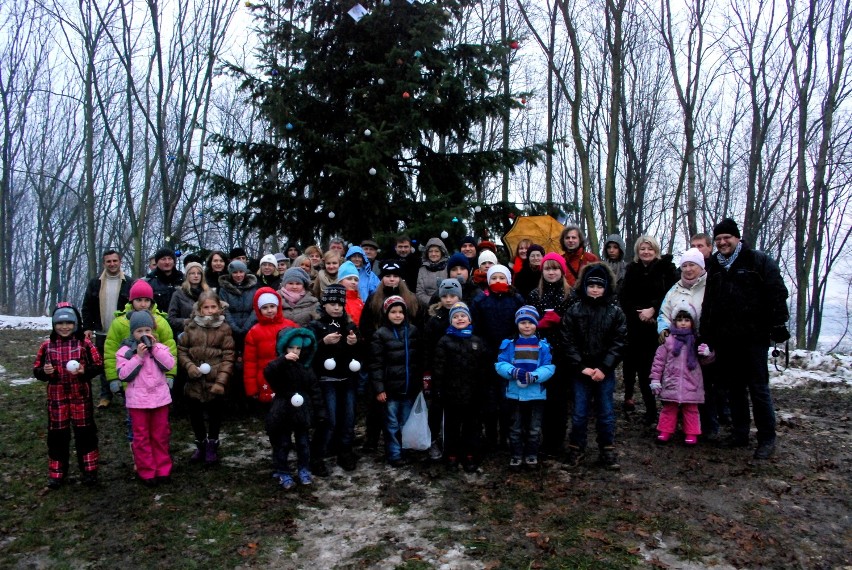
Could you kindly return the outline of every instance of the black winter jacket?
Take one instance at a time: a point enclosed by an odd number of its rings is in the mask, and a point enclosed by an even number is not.
[[[449,319],[449,310],[442,306],[438,306],[433,309],[431,307],[429,311],[429,316],[424,327],[424,342],[423,349],[425,370],[430,371],[434,368],[433,358],[436,347],[441,337],[445,334],[450,322]]]
[[[345,312],[341,318],[332,318],[321,309],[321,317],[308,323],[306,328],[312,332],[316,338],[318,349],[313,361],[313,367],[316,374],[320,378],[324,376],[343,379],[352,377],[356,374],[350,370],[349,365],[352,360],[358,361],[366,371],[366,363],[362,354],[365,348],[362,338],[358,335],[358,343],[350,346],[346,341],[349,332],[353,331],[358,334],[358,329]],[[329,345],[323,342],[324,337],[335,332],[340,333],[342,337],[338,343]],[[336,366],[331,371],[325,368],[324,363],[329,358],[334,359]]]
[[[544,317],[548,309],[553,309],[556,314],[561,318],[572,304],[577,300],[573,289],[569,288],[567,296],[565,294],[561,282],[551,283],[544,281],[541,294],[538,288],[532,289],[527,299],[529,304],[535,307],[541,317]],[[541,328],[537,331],[540,337],[549,341],[553,347],[558,345],[559,327],[555,327]]]
[[[642,262],[633,262],[627,266],[623,283],[620,292],[619,301],[626,317],[630,340],[631,344],[639,344],[643,341],[651,342],[655,348],[657,343],[656,318],[666,294],[677,281],[678,277],[671,255],[667,254],[645,266]],[[651,307],[655,309],[654,321],[650,323],[642,322],[639,318],[637,310]]]
[[[490,353],[496,358],[501,342],[505,339],[514,338],[517,334],[517,329],[514,320],[514,316],[517,310],[525,304],[523,297],[510,288],[510,292],[502,294],[480,292],[474,300],[471,309],[474,332],[484,340]]]
[[[559,350],[554,351],[554,355],[558,357],[558,365],[565,366],[571,376],[576,378],[584,368],[597,368],[606,374],[613,371],[622,359],[627,341],[627,328],[625,315],[615,303],[614,298],[609,294],[597,299],[587,298],[584,291],[578,291],[579,301],[569,307],[562,319],[559,341]]]
[[[103,331],[101,314],[100,309],[100,298],[101,278],[100,277],[89,280],[84,296],[83,302],[81,307],[83,330]],[[117,306],[112,308],[113,312],[123,309],[129,301],[129,290],[135,280],[125,277],[121,283]]]
[[[433,380],[432,389],[434,394],[456,407],[468,406],[476,404],[491,377],[490,372],[494,365],[482,339],[475,335],[468,337],[461,337],[445,334],[438,342],[431,362]]]
[[[723,269],[714,254],[708,261],[706,288],[701,312],[700,333],[703,340],[712,346],[721,342],[728,344],[748,343],[770,345],[770,333],[774,327],[786,325],[789,318],[787,303],[788,291],[783,281],[777,263],[763,252],[752,250],[744,244],[729,270]]]
[[[386,392],[388,397],[393,399],[414,398],[422,388],[422,374],[420,346],[420,333],[415,326],[405,322],[399,328],[387,323],[379,328],[374,334],[371,344],[371,359],[370,368],[376,393]]]
[[[316,375],[311,367],[305,367],[300,361],[292,362],[280,356],[268,364],[264,370],[264,376],[275,394],[266,422],[267,433],[271,433],[288,427],[297,428],[309,428],[317,422],[326,420],[326,408]],[[303,406],[293,406],[291,399],[296,392],[302,395],[304,400]]]
[[[171,299],[176,289],[180,287],[185,278],[184,274],[175,268],[168,276],[158,269],[148,276],[146,279],[153,289],[155,304],[167,311],[170,306]]]

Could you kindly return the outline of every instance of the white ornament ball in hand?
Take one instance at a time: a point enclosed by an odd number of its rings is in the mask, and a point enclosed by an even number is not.
[[[69,360],[66,364],[66,370],[69,372],[74,373],[78,371],[80,367],[80,363],[76,360]]]
[[[206,374],[210,373],[211,369],[211,366],[206,362],[199,365],[199,370],[202,374]]]
[[[361,363],[354,359],[350,361],[349,365],[349,369],[353,372],[358,372],[361,368]]]
[[[295,407],[299,407],[303,405],[304,401],[304,400],[303,396],[298,393],[295,393],[291,398],[291,404]]]
[[[328,215],[329,218],[332,219],[335,217],[335,213],[332,211],[333,212],[329,212]]]
[[[370,168],[369,170],[369,174],[371,175],[375,175],[377,174],[377,170],[374,168]]]
[[[370,135],[372,134],[370,129],[366,129],[364,132],[364,136],[368,137],[372,136]]]
[[[449,236],[448,232],[444,231],[442,231],[440,235],[442,239],[447,239]]]
[[[323,364],[325,369],[330,371],[331,370],[335,369],[336,365],[336,361],[332,358],[329,358],[325,360]]]

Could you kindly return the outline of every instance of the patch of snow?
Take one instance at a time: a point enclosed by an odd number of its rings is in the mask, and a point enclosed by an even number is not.
[[[852,386],[852,355],[828,354],[817,351],[809,351],[796,349],[791,351],[789,357],[789,367],[785,368],[785,359],[783,354],[776,358],[769,357],[770,382],[772,386],[780,388],[789,388],[801,386],[816,382],[827,384],[833,384],[844,388]]]
[[[0,329],[35,330],[51,331],[52,327],[51,317],[47,316],[37,317],[23,317],[4,315],[0,315]]]
[[[34,378],[14,378],[9,380],[9,384],[12,386],[23,386],[35,383],[38,381]]]

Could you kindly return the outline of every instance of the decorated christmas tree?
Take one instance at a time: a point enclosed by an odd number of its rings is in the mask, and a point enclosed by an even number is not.
[[[261,72],[254,74],[243,68],[231,67],[268,127],[264,140],[238,141],[221,136],[213,138],[223,153],[240,157],[246,164],[244,179],[237,181],[210,175],[214,191],[249,201],[247,210],[231,223],[248,223],[265,235],[283,235],[304,243],[337,234],[351,240],[388,235],[403,230],[426,238],[447,231],[454,237],[484,229],[485,221],[494,218],[490,205],[480,203],[486,189],[522,160],[537,161],[540,146],[502,151],[499,143],[482,150],[479,138],[484,124],[505,118],[519,102],[501,92],[501,64],[512,45],[450,44],[446,32],[453,19],[461,16],[465,2],[410,2],[406,0],[385,0],[345,3],[337,1],[285,2],[281,5],[251,3],[262,39],[260,51]]]

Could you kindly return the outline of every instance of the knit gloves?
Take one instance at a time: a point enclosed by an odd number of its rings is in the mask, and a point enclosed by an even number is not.
[[[522,388],[526,388],[529,384],[535,382],[536,378],[530,373],[519,368],[515,367],[512,371],[512,377],[516,382],[518,386]]]
[[[652,392],[655,396],[659,396],[661,394],[662,390],[662,386],[660,382],[656,381],[655,381],[650,384],[650,388]]]

